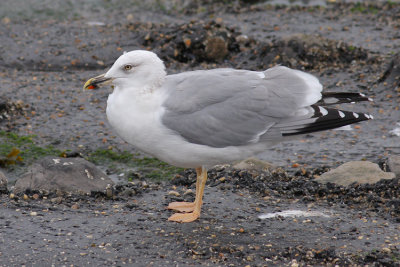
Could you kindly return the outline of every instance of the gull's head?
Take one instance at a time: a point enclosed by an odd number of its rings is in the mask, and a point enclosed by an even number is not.
[[[142,90],[147,89],[151,90],[161,85],[166,75],[164,63],[161,60],[155,53],[143,50],[137,50],[125,53],[118,58],[110,69],[106,73],[90,79],[84,84],[84,89],[97,89],[100,85],[112,83],[116,87],[126,89],[132,88],[132,90],[138,89]]]

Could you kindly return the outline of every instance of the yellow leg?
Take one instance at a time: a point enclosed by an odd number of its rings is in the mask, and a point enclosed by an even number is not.
[[[175,210],[179,212],[193,212],[195,207],[195,202],[172,202],[168,205],[167,209]],[[196,190],[195,201],[198,197],[199,185],[200,180],[199,177],[200,177],[202,172],[202,168],[196,168],[197,177],[196,180]]]
[[[177,213],[169,217],[168,221],[183,222],[191,222],[195,220],[200,217],[201,208],[202,204],[202,200],[204,192],[204,190],[207,178],[207,170],[203,167],[201,168],[197,168],[196,170],[197,174],[196,189],[196,197],[194,203],[194,208],[192,212],[186,213]]]

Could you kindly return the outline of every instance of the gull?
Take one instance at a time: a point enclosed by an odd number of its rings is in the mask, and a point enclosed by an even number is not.
[[[107,101],[106,115],[110,124],[121,138],[138,149],[172,165],[185,168],[195,168],[197,173],[195,202],[171,202],[167,208],[178,211],[167,220],[178,222],[191,222],[199,219],[208,169],[216,165],[230,163],[253,156],[270,149],[273,145],[299,135],[336,128],[362,121],[372,119],[371,115],[340,110],[328,106],[335,104],[350,103],[372,100],[363,94],[346,92],[322,92],[322,86],[315,76],[301,71],[277,65],[264,71],[255,71],[224,68],[190,71],[171,75],[167,75],[163,61],[152,51],[136,50],[122,54],[106,73],[90,79],[84,84],[84,89],[96,89],[105,84],[112,84],[113,90]]]

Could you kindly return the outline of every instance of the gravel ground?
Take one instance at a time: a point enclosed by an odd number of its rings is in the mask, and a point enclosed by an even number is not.
[[[399,106],[400,83],[398,79],[400,38],[400,5],[395,2],[380,2],[373,4],[337,3],[327,4],[323,1],[312,1],[307,5],[282,5],[285,1],[266,2],[256,1],[233,1],[229,4],[218,1],[206,1],[201,5],[194,1],[150,1],[146,4],[134,2],[126,7],[127,1],[82,2],[76,1],[53,1],[46,6],[40,1],[33,1],[32,7],[14,0],[0,3],[2,19],[0,23],[0,96],[7,104],[7,116],[0,121],[0,130],[34,136],[37,146],[52,146],[60,150],[85,156],[99,149],[138,153],[113,133],[104,116],[108,89],[91,92],[82,91],[82,85],[89,78],[104,72],[122,52],[137,49],[153,49],[165,60],[169,73],[218,67],[232,67],[259,70],[278,64],[305,70],[319,77],[327,90],[362,92],[374,98],[374,103],[362,103],[353,110],[373,114],[376,119],[353,127],[353,131],[331,131],[309,135],[299,140],[278,145],[259,157],[282,167],[288,172],[268,173],[252,173],[213,169],[206,189],[204,213],[198,222],[183,225],[165,222],[170,213],[164,209],[167,203],[187,193],[184,198],[194,197],[188,190],[193,187],[193,172],[186,170],[171,181],[155,182],[145,178],[117,190],[113,200],[98,194],[86,196],[45,195],[39,192],[28,192],[25,198],[21,195],[11,199],[8,193],[1,195],[0,220],[0,266],[21,265],[120,265],[124,264],[182,266],[212,265],[251,266],[354,265],[399,266],[399,183],[396,179],[373,186],[352,185],[346,188],[332,185],[322,186],[313,181],[313,175],[323,171],[323,166],[334,167],[343,162],[366,159],[376,163],[385,161],[389,154],[400,154],[399,137],[390,133],[400,121]],[[286,210],[314,211],[320,216],[258,218],[260,214],[278,212]],[[3,169],[12,184],[26,166]],[[109,174],[118,176],[118,172],[109,170]]]

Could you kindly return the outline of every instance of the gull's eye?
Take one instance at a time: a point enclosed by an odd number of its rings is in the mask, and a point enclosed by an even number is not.
[[[128,71],[132,69],[134,67],[132,65],[128,64],[127,65],[123,65],[125,66],[123,67],[125,71]]]

